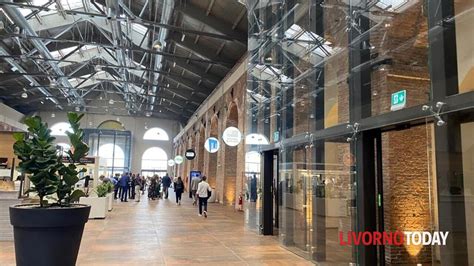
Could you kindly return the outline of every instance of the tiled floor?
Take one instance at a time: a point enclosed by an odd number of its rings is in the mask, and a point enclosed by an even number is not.
[[[218,204],[209,204],[209,215],[207,219],[197,216],[197,210],[186,197],[181,206],[176,206],[173,195],[167,200],[149,201],[145,199],[138,203],[130,201],[126,203],[116,202],[114,209],[105,220],[90,220],[86,225],[77,265],[200,265],[313,265],[307,261],[282,248],[273,237],[260,236],[244,227],[244,214]],[[12,242],[0,242],[0,265],[14,265],[14,251]]]

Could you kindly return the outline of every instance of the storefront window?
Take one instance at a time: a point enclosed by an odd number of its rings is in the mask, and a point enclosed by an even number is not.
[[[458,72],[458,79],[459,93],[463,93],[471,91],[474,91],[474,49],[473,45],[474,41],[474,36],[472,28],[474,24],[474,1],[470,0],[460,0],[458,1],[454,1],[455,17],[456,39],[457,66]]]

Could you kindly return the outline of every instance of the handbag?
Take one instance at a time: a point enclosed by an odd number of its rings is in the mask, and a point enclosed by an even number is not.
[[[207,197],[209,200],[210,196],[211,198],[212,192],[208,190],[208,194]]]

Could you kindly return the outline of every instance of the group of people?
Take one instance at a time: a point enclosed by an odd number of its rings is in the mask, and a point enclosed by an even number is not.
[[[139,174],[127,173],[121,174],[123,175],[117,174],[109,180],[114,184],[114,200],[119,198],[123,202],[127,202],[127,199],[134,199],[139,203],[141,195],[145,192],[147,185],[148,187],[148,198],[152,200],[159,199],[168,199],[169,195],[169,189],[173,188],[175,193],[176,205],[181,205],[182,195],[184,193],[185,187],[184,183],[181,177],[177,177],[172,180],[170,176],[166,174],[162,177],[155,175],[153,177],[145,178]],[[196,177],[191,180],[190,188],[193,200],[193,205],[198,205],[199,215],[207,218],[207,202],[211,195],[211,188],[207,181],[206,175],[201,177],[202,178]]]
[[[121,202],[128,202],[127,198],[131,199],[135,199],[135,201],[139,202],[142,194],[144,194],[146,183],[146,179],[139,174],[123,173],[122,175],[116,174],[111,180],[114,185],[114,199],[120,198]]]

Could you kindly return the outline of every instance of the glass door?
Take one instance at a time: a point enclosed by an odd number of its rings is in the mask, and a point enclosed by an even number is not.
[[[411,231],[416,232],[426,231],[431,232],[434,228],[433,202],[434,192],[434,173],[433,132],[433,123],[424,123],[419,125],[402,125],[395,130],[385,131],[375,134],[376,160],[375,170],[377,179],[376,188],[377,228],[381,232]],[[412,265],[421,264],[431,264],[433,253],[431,246],[404,243],[400,246],[393,245],[381,246],[378,250],[378,259],[380,265],[395,263],[403,263]]]

